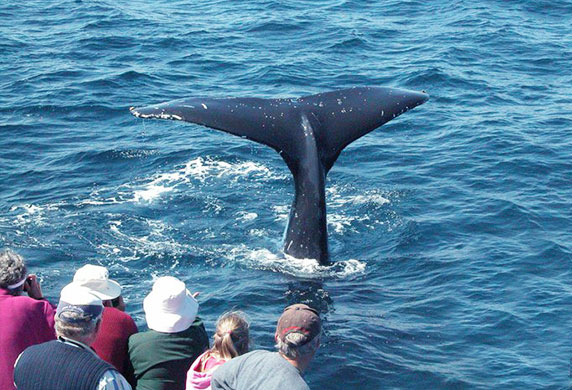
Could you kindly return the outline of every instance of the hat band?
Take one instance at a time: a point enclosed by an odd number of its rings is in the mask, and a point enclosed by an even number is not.
[[[283,337],[289,333],[296,332],[300,332],[306,335],[307,336],[309,336],[311,332],[307,329],[302,327],[294,326],[293,326],[285,328],[282,332],[282,337]]]
[[[60,318],[63,321],[69,323],[77,323],[89,321],[96,319],[100,317],[103,311],[103,306],[99,305],[75,305],[60,301],[56,313],[56,317]],[[75,313],[81,316],[78,318],[67,318],[66,313]],[[65,318],[61,318],[63,313]]]
[[[14,284],[10,285],[7,286],[8,289],[12,290],[17,288],[21,286],[25,283],[27,277],[25,275],[24,278],[18,282]]]

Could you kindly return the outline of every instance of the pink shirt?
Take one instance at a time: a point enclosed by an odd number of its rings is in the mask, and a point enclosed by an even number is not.
[[[13,382],[13,366],[20,353],[30,346],[55,339],[54,323],[55,309],[47,300],[38,300],[25,296],[13,296],[6,290],[0,288],[0,389],[5,390],[15,389]]]
[[[210,351],[206,351],[195,360],[187,373],[186,390],[212,390],[210,385],[212,374],[218,367],[227,361],[223,359],[220,360],[211,355],[203,363],[202,361],[206,356],[210,354]]]

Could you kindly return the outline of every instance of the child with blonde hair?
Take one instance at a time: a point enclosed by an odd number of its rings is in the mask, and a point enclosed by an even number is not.
[[[194,361],[187,373],[186,390],[211,390],[210,385],[212,374],[218,367],[228,361],[249,351],[250,338],[249,337],[249,323],[244,313],[240,311],[234,311],[225,313],[218,318],[216,325],[216,330],[213,339],[213,346]]]

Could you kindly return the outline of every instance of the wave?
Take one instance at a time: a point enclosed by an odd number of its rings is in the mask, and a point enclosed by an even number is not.
[[[299,23],[292,23],[281,21],[273,20],[275,21],[267,21],[253,26],[246,29],[247,32],[275,32],[282,33],[303,30],[303,24]]]
[[[329,49],[340,50],[345,50],[366,49],[370,46],[368,42],[365,38],[359,37],[354,37],[352,38],[346,39],[338,41],[333,44],[329,46]]]

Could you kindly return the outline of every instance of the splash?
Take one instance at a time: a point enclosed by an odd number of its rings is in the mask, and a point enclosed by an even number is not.
[[[258,218],[258,214],[253,212],[249,212],[241,211],[237,213],[236,220],[242,222],[246,222],[256,220],[254,219]]]
[[[315,259],[298,259],[285,254],[278,255],[266,249],[252,249],[243,244],[237,246],[223,249],[217,254],[227,259],[229,263],[235,263],[242,264],[250,268],[265,270],[292,275],[296,277],[310,279],[335,278],[342,279],[364,273],[366,268],[366,263],[362,261],[354,259],[344,260],[335,262],[330,265],[320,265]]]
[[[16,212],[15,219],[11,222],[17,226],[33,225],[38,226],[45,226],[47,222],[46,212],[52,211],[58,208],[58,204],[50,204],[42,206],[30,204],[22,204],[24,205],[14,206],[10,208],[10,212]]]
[[[289,207],[291,206],[285,205],[281,205],[277,206],[273,206],[272,208],[275,214],[275,220],[279,221],[283,221],[287,220],[289,213]]]
[[[263,182],[282,178],[282,176],[274,174],[269,168],[259,163],[248,161],[236,163],[230,163],[223,161],[200,157],[187,162],[188,163],[172,172],[168,172],[160,174],[152,178],[150,182],[143,184],[141,188],[134,191],[132,199],[133,202],[150,202],[155,200],[165,194],[174,191],[180,186],[187,186],[195,184],[204,184],[213,179],[228,178],[231,184],[235,184],[239,181],[246,178],[255,182]]]
[[[343,207],[349,205],[354,205],[359,206],[363,205],[370,206],[380,206],[391,203],[391,199],[392,193],[382,194],[379,190],[367,191],[363,193],[357,194],[346,195],[343,193],[345,188],[334,185],[327,189],[327,194],[329,198],[329,203],[330,207]],[[348,189],[353,191],[353,189]]]

